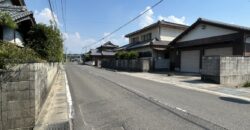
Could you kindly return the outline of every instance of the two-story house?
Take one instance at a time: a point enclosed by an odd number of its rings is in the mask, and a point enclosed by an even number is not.
[[[180,24],[173,23],[162,20],[134,32],[128,34],[124,36],[128,38],[129,38],[129,44],[122,46],[119,50],[133,51],[137,51],[139,53],[139,57],[142,58],[151,58],[151,68],[156,69],[157,69],[156,66],[158,66],[158,68],[168,68],[168,66],[163,63],[161,64],[163,65],[155,65],[155,62],[164,59],[169,59],[169,53],[167,49],[168,44],[180,34],[185,31],[188,27],[188,26]]]
[[[21,47],[23,46],[25,36],[30,29],[35,23],[34,17],[32,12],[27,10],[24,0],[0,0],[0,12],[3,13],[8,13],[16,23],[17,23],[18,27],[17,29],[12,29],[7,27],[3,25],[0,25],[0,40],[7,41],[15,44]]]

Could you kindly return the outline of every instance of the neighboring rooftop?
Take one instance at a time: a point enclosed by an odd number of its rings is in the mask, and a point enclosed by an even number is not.
[[[0,0],[0,4],[6,1],[11,1],[12,4],[18,6],[25,6],[25,4],[24,0]]]
[[[189,26],[181,24],[180,24],[169,22],[162,20],[160,21],[159,21],[143,28],[133,32],[126,35],[124,36],[126,37],[130,37],[131,36],[142,32],[153,28],[161,25],[163,26],[167,26],[175,28],[185,29],[189,27]]]
[[[250,27],[242,26],[234,24],[231,24],[219,21],[211,20],[203,18],[199,18],[197,21],[197,22],[201,22],[211,24],[215,24],[213,25],[218,26],[234,30],[241,31],[246,31],[250,32]]]
[[[28,9],[24,6],[15,6],[1,5],[0,3],[0,12],[5,12],[9,14],[12,18],[14,21],[18,23],[29,19],[33,21],[33,22],[35,21],[33,17],[33,13],[32,12],[27,10]]]
[[[116,49],[120,46],[118,46],[113,44],[113,43],[109,41],[105,43],[99,47],[98,47],[95,49],[91,49],[89,53],[90,53],[91,56],[114,56],[115,54]]]
[[[198,20],[182,33],[173,40],[170,44],[172,44],[183,37],[185,35],[193,29],[199,24],[206,24],[210,25],[224,28],[237,31],[242,32],[246,32],[250,33],[250,27],[241,26],[233,24],[231,24],[223,22],[212,20],[207,19],[203,18],[199,18]]]
[[[156,39],[154,39],[150,41],[145,42],[141,42],[133,44],[128,44],[123,46],[116,50],[129,50],[139,48],[151,46],[152,47],[157,47],[162,48],[160,47],[166,48],[166,46],[171,42],[167,41],[161,41],[155,38]]]
[[[105,43],[99,47],[97,48],[115,48],[120,47],[114,44],[110,41],[109,41]]]

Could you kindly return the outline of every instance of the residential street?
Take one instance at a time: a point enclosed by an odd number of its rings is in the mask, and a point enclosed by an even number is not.
[[[75,112],[74,126],[76,130],[88,129],[123,130],[121,129],[130,130],[144,129],[152,130],[175,129],[224,129],[246,129],[250,128],[250,103],[245,101],[203,93],[174,86],[129,76],[116,73],[116,72],[109,71],[88,66],[83,66],[71,64],[67,64],[66,69],[67,75],[72,95]],[[159,103],[155,102],[156,100],[161,102]]]

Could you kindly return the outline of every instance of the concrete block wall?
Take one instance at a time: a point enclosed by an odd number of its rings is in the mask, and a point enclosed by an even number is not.
[[[145,72],[150,71],[150,61],[151,63],[150,59],[138,59],[136,60],[108,60],[102,61],[102,67],[105,68],[121,70],[130,71],[141,71]]]
[[[247,82],[248,81],[250,81],[250,57],[218,57],[214,56],[216,57],[203,57],[202,65],[202,73],[201,73],[203,81],[204,80],[210,80],[221,84],[233,86],[239,86]]]
[[[42,107],[47,95],[51,88],[50,87],[57,72],[59,64],[55,63],[38,63],[34,64],[26,64],[18,65],[9,70],[0,72],[0,108],[0,130],[6,130],[13,129],[11,130],[20,129],[32,129],[34,126]]]

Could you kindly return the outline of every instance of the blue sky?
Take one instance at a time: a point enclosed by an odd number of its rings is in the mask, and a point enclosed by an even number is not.
[[[55,14],[57,17],[60,28],[64,32],[65,42],[65,47],[69,53],[79,53],[83,51],[82,47],[92,43],[111,32],[118,27],[136,16],[150,6],[157,2],[156,0],[62,0],[66,2],[66,22],[67,30],[65,33],[64,28],[65,24],[62,22],[60,0],[51,0],[53,5]],[[200,17],[206,18],[208,19],[221,21],[250,27],[250,0],[166,0],[142,17],[107,39],[106,38],[103,42],[110,40],[119,45],[123,45],[127,43],[127,41],[123,36],[126,34],[141,28],[158,20],[163,19],[174,22],[191,25],[194,22]],[[37,21],[38,22],[48,23],[48,21],[51,17],[47,0],[26,0],[26,2],[28,9],[33,11]],[[94,48],[102,43],[97,44],[89,48]]]

